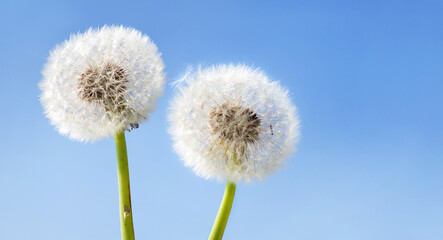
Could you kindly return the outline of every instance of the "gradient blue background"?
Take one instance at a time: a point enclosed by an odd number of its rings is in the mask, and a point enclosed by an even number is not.
[[[239,184],[233,208],[224,239],[383,240],[443,240],[443,1],[416,1],[163,1],[72,1],[68,4],[57,1],[2,1],[0,9],[0,100],[2,134],[0,140],[0,240],[120,239],[115,153],[113,140],[109,139],[93,144],[74,142],[58,134],[44,116],[39,102],[41,70],[51,49],[74,33],[106,24],[121,24],[133,27],[151,36],[163,54],[169,83],[181,77],[188,65],[227,63],[244,63],[260,67],[290,90],[302,121],[302,136],[298,152],[289,159],[285,168],[261,182]],[[166,119],[168,102],[174,91],[168,86],[149,122],[127,135],[129,154],[136,239],[207,239],[224,190],[224,184],[199,178],[184,166],[172,149]]]

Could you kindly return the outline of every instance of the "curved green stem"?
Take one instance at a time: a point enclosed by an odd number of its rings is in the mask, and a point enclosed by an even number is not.
[[[228,178],[226,185],[224,195],[216,218],[212,229],[209,238],[209,240],[221,240],[223,236],[226,225],[228,220],[232,205],[235,193],[236,185],[235,183],[229,181],[229,179]]]
[[[121,232],[122,240],[134,240],[134,231],[133,226],[132,211],[130,190],[129,173],[127,153],[125,137],[124,130],[123,130],[116,133],[114,137],[116,149],[117,157],[118,182],[119,194],[119,204],[120,218]]]

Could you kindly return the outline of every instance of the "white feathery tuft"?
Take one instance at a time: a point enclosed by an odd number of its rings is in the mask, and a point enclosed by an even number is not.
[[[84,33],[71,35],[70,39],[59,45],[52,51],[42,72],[43,78],[39,85],[42,92],[40,98],[46,115],[59,132],[75,140],[92,142],[111,136],[121,130],[137,128],[139,124],[148,120],[148,114],[155,110],[157,98],[162,96],[165,83],[164,64],[156,46],[149,37],[132,28],[120,26],[105,26],[99,29],[89,29]]]
[[[288,91],[282,88],[278,82],[270,81],[263,71],[246,66],[229,64],[210,67],[205,69],[200,68],[194,72],[188,72],[178,85],[178,92],[171,102],[169,118],[171,125],[169,131],[174,141],[174,148],[187,166],[192,168],[196,174],[204,178],[214,178],[218,180],[228,179],[235,182],[242,181],[248,182],[254,179],[261,179],[282,165],[288,155],[295,150],[294,146],[299,136],[299,122],[295,108],[288,95]]]

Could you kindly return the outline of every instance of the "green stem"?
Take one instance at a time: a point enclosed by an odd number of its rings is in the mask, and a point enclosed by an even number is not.
[[[229,179],[228,178],[226,185],[224,195],[216,218],[212,229],[208,240],[221,240],[223,236],[226,225],[228,220],[232,205],[235,193],[236,185],[235,183],[229,181]]]
[[[119,192],[119,202],[120,220],[122,240],[134,240],[134,235],[132,215],[132,211],[130,189],[129,173],[127,152],[126,145],[124,130],[118,132],[114,135],[117,157],[118,182]]]

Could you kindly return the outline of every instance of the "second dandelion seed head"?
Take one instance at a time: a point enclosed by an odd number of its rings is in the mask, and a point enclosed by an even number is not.
[[[281,88],[278,83],[269,81],[267,76],[260,70],[241,65],[234,65],[230,64],[211,67],[186,74],[183,85],[179,87],[179,93],[171,103],[171,112],[169,118],[171,122],[170,131],[175,142],[175,148],[187,166],[192,167],[197,174],[205,178],[215,178],[220,180],[228,178],[232,181],[248,181],[262,178],[273,171],[284,162],[285,157],[291,152],[298,135],[298,120],[295,113],[295,108],[290,102],[287,91]]]

